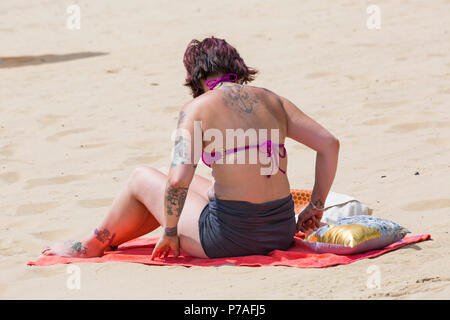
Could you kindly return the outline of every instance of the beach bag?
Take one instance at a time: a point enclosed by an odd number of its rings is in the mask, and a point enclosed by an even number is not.
[[[360,215],[372,215],[373,210],[353,197],[343,194],[330,191],[325,202],[323,215],[321,221],[322,222],[328,224],[333,224],[345,217]],[[291,189],[291,193],[294,203],[294,209],[296,216],[296,222],[298,219],[298,215],[308,204],[311,197],[311,190],[299,189]]]

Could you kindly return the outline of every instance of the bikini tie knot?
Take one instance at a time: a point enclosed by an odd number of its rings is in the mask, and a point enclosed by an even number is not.
[[[272,175],[275,165],[281,172],[285,173],[286,172],[279,167],[278,157],[283,158],[287,157],[286,156],[286,150],[284,144],[272,144],[272,142],[270,139],[263,141],[259,146],[260,151],[266,151],[266,156],[271,158],[271,172],[267,177],[268,179]],[[272,152],[272,148],[275,148],[274,152]]]
[[[211,79],[206,82],[206,85],[211,89],[209,90],[213,90],[215,86],[219,84],[221,82],[233,82],[237,80],[237,75],[234,73],[228,73],[216,79]]]

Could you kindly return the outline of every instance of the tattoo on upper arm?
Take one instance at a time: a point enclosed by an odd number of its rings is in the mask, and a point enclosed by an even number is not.
[[[185,164],[185,162],[187,155],[187,146],[185,140],[182,135],[178,135],[176,138],[175,142],[173,158],[172,160],[171,167],[173,167],[181,164]],[[180,111],[177,125],[177,129],[183,124],[186,118],[186,114],[184,111]]]
[[[248,87],[247,89],[243,86],[233,86],[228,87],[225,91],[224,99],[227,105],[237,108],[241,111],[248,113],[252,113],[253,109],[259,102],[258,97],[253,93],[249,92]]]
[[[177,124],[177,128],[181,127],[179,126],[183,124],[186,118],[186,113],[184,111],[180,111],[179,116],[178,122]]]
[[[168,184],[166,188],[165,195],[165,203],[167,211],[167,214],[170,215],[176,214],[177,217],[179,217],[183,208],[185,200],[187,195],[188,189],[187,187],[175,187]]]
[[[170,167],[174,167],[178,165],[187,164],[191,164],[190,154],[191,152],[191,147],[190,143],[191,143],[190,137],[184,137],[186,129],[180,129],[180,127],[186,120],[186,114],[184,111],[180,111],[179,118],[177,126],[177,135],[175,139],[174,149],[173,156]],[[193,167],[196,168],[197,164],[193,164]]]
[[[175,143],[173,157],[172,161],[171,166],[172,167],[183,164],[185,164],[189,163],[188,146],[186,141],[181,134],[176,138]]]

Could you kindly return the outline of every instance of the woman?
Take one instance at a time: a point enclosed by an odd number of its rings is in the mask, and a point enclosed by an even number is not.
[[[175,142],[174,154],[170,168],[158,170],[150,167],[141,167],[134,170],[126,184],[114,201],[107,215],[93,233],[78,241],[71,241],[46,247],[42,253],[66,256],[87,257],[102,256],[105,250],[112,250],[122,243],[146,234],[162,225],[164,231],[153,252],[151,258],[167,257],[172,250],[177,258],[181,248],[188,255],[203,258],[211,258],[257,254],[265,254],[275,249],[285,250],[291,245],[296,231],[306,232],[317,228],[320,224],[322,209],[334,178],[338,161],[339,142],[332,134],[306,115],[291,102],[266,89],[245,85],[253,80],[257,71],[247,66],[234,48],[224,40],[212,37],[202,41],[194,40],[188,45],[183,61],[187,71],[186,85],[192,90],[193,99],[181,108],[177,129],[188,134],[178,136]],[[316,166],[316,177],[310,203],[300,214],[296,224],[289,182],[286,174],[287,158],[284,142],[287,137],[295,140],[317,151]],[[246,143],[237,134],[231,138],[233,149],[208,150],[205,136],[212,131],[227,137],[227,129],[235,129],[234,133],[266,130],[266,139]],[[194,174],[199,157],[195,152],[194,140],[196,123],[201,123],[202,143],[202,160],[211,167],[214,182]],[[261,161],[254,163],[245,158],[256,150]]]

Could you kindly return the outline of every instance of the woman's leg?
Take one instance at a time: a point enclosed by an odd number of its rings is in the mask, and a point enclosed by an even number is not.
[[[102,255],[105,249],[116,246],[127,241],[146,234],[154,230],[164,222],[164,198],[167,176],[157,170],[150,167],[139,167],[133,172],[126,184],[114,201],[108,214],[92,234],[79,241],[73,241],[53,245],[43,250],[42,254],[53,254],[65,256],[78,256],[89,257]],[[178,225],[181,249],[191,256],[206,257],[200,243],[198,227],[198,220],[201,212],[207,203],[207,199],[200,195],[190,188],[185,203]]]

